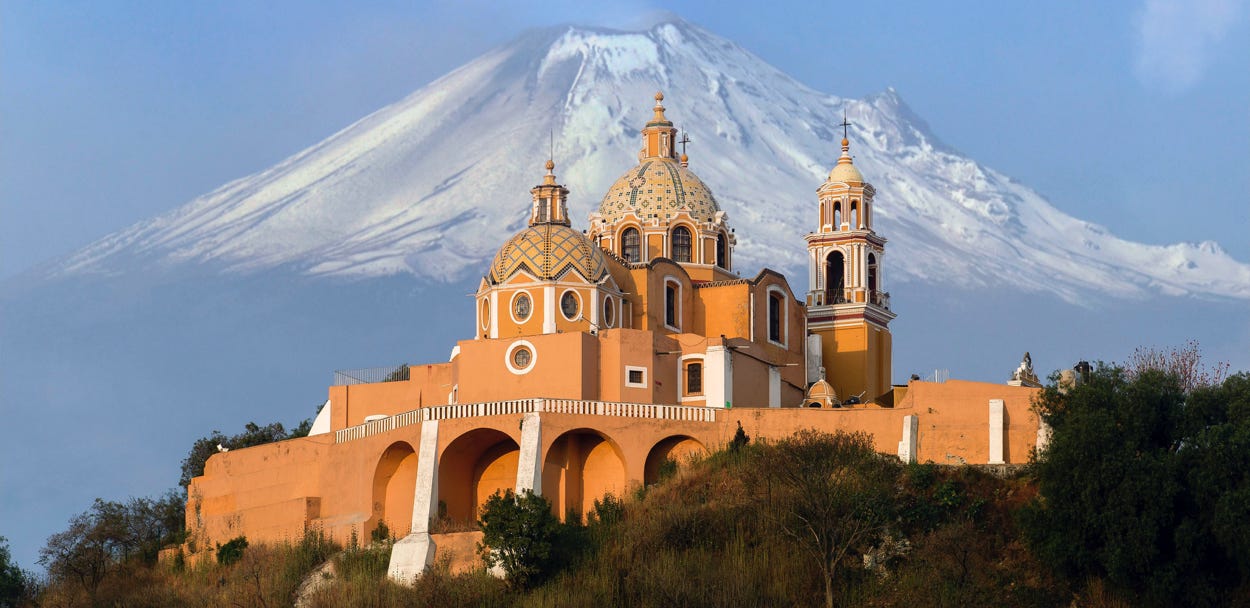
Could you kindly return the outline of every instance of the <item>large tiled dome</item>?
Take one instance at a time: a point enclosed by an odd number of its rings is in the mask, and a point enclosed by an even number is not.
[[[492,262],[489,273],[490,282],[501,283],[523,269],[541,281],[556,279],[571,269],[591,283],[598,282],[607,272],[606,260],[601,250],[590,242],[581,232],[560,224],[537,224],[528,227],[515,234],[502,246]]]
[[[693,173],[674,159],[664,158],[647,158],[619,178],[610,188],[601,203],[598,212],[609,224],[614,223],[630,212],[645,220],[655,217],[664,222],[681,210],[686,210],[699,222],[710,222],[720,209],[709,188]]]

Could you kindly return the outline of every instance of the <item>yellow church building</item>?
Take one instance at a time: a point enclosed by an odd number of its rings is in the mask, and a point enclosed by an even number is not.
[[[868,432],[879,450],[909,462],[995,464],[1024,462],[1045,432],[1030,405],[1036,382],[997,384],[957,381],[892,384],[890,295],[884,290],[885,239],[873,229],[875,191],[853,163],[848,142],[812,201],[813,226],[804,238],[809,257],[808,288],[796,293],[782,274],[765,268],[747,280],[734,269],[734,229],[708,186],[694,174],[658,93],[654,111],[643,127],[638,162],[611,185],[584,231],[575,227],[552,161],[531,193],[528,225],[503,243],[476,290],[474,334],[453,346],[448,362],[402,366],[377,373],[339,373],[309,437],[216,454],[188,488],[187,524],[200,550],[244,534],[252,543],[295,539],[314,528],[340,540],[366,537],[381,522],[402,538],[394,547],[389,574],[407,581],[431,564],[439,551],[471,552],[472,538],[438,531],[474,521],[485,498],[502,489],[531,490],[551,499],[556,515],[583,517],[596,499],[654,482],[664,461],[719,448],[741,427],[755,439],[779,439],[803,428]]]

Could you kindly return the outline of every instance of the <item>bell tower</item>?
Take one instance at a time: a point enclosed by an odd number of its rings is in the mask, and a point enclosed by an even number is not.
[[[883,288],[882,263],[886,241],[873,230],[873,198],[876,192],[852,163],[846,129],[850,124],[843,119],[842,154],[826,180],[817,190],[819,200],[817,230],[805,236],[809,257],[809,291],[807,295],[807,319],[809,334],[809,370],[822,366],[828,370],[827,380],[845,404],[855,398],[862,402],[877,400],[887,395],[892,386],[892,338],[887,324],[897,316],[890,311],[889,294]]]

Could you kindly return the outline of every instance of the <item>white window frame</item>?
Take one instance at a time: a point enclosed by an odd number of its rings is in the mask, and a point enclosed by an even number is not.
[[[576,321],[580,318],[584,317],[584,301],[581,294],[575,289],[571,288],[568,288],[561,292],[560,298],[557,303],[557,307],[559,310],[562,317],[568,321]],[[577,311],[572,318],[564,314],[563,305],[563,297],[569,293],[573,293],[578,301]]]
[[[765,293],[766,300],[765,303],[765,335],[768,342],[784,348],[788,348],[788,339],[789,321],[788,316],[789,310],[788,301],[789,299],[784,289],[774,284],[767,287]],[[775,292],[780,298],[779,307],[779,332],[780,342],[773,340],[768,330],[768,306],[771,304],[772,296]]]
[[[624,380],[624,386],[630,388],[648,388],[649,386],[647,382],[648,371],[648,367],[626,365],[624,368],[625,369]],[[638,383],[634,383],[629,380],[630,374],[633,371],[642,371],[642,382]]]
[[[510,372],[515,375],[524,375],[535,369],[538,358],[538,351],[530,341],[521,339],[523,340],[517,340],[510,345],[505,354],[504,359],[505,365]],[[524,368],[517,368],[513,363],[513,353],[521,347],[527,348],[531,354],[531,359],[529,365]]]
[[[692,354],[679,357],[677,374],[678,378],[678,396],[681,403],[693,401],[705,401],[707,392],[707,367],[704,354]],[[696,361],[702,366],[703,382],[703,387],[701,392],[696,395],[686,395],[686,370],[687,364]]]
[[[620,311],[618,310],[619,306],[614,301],[614,297],[610,296],[604,296],[601,316],[603,321],[602,325],[606,330],[614,327],[616,321]],[[611,314],[608,314],[610,310]]]
[[[676,278],[670,275],[666,275],[663,282],[664,290],[661,300],[664,304],[662,308],[662,316],[661,320],[664,327],[674,332],[679,333],[683,332],[680,325],[683,318],[682,313],[682,304],[683,296],[682,283]],[[674,316],[678,326],[673,326],[668,323],[667,307],[667,288],[670,283],[676,287],[674,308],[675,312]]]
[[[517,325],[521,325],[530,321],[534,316],[536,307],[536,303],[532,294],[527,289],[519,289],[514,291],[509,299],[508,305],[509,315],[512,321]],[[522,294],[526,295],[530,301],[530,310],[528,315],[523,319],[518,319],[515,314],[515,299]]]

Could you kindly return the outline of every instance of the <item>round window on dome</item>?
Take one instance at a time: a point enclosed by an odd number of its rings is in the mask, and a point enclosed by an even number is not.
[[[514,296],[512,305],[513,315],[517,321],[523,321],[527,319],[531,312],[531,301],[527,293],[519,293]]]
[[[513,365],[518,369],[525,369],[529,367],[532,361],[532,353],[527,347],[518,347],[513,352],[512,357]]]
[[[606,297],[604,301],[604,321],[605,327],[610,328],[614,326],[615,318],[615,309],[614,300],[610,297]]]
[[[560,303],[563,316],[568,320],[572,321],[577,319],[580,306],[580,299],[574,290],[568,290],[563,293]]]

